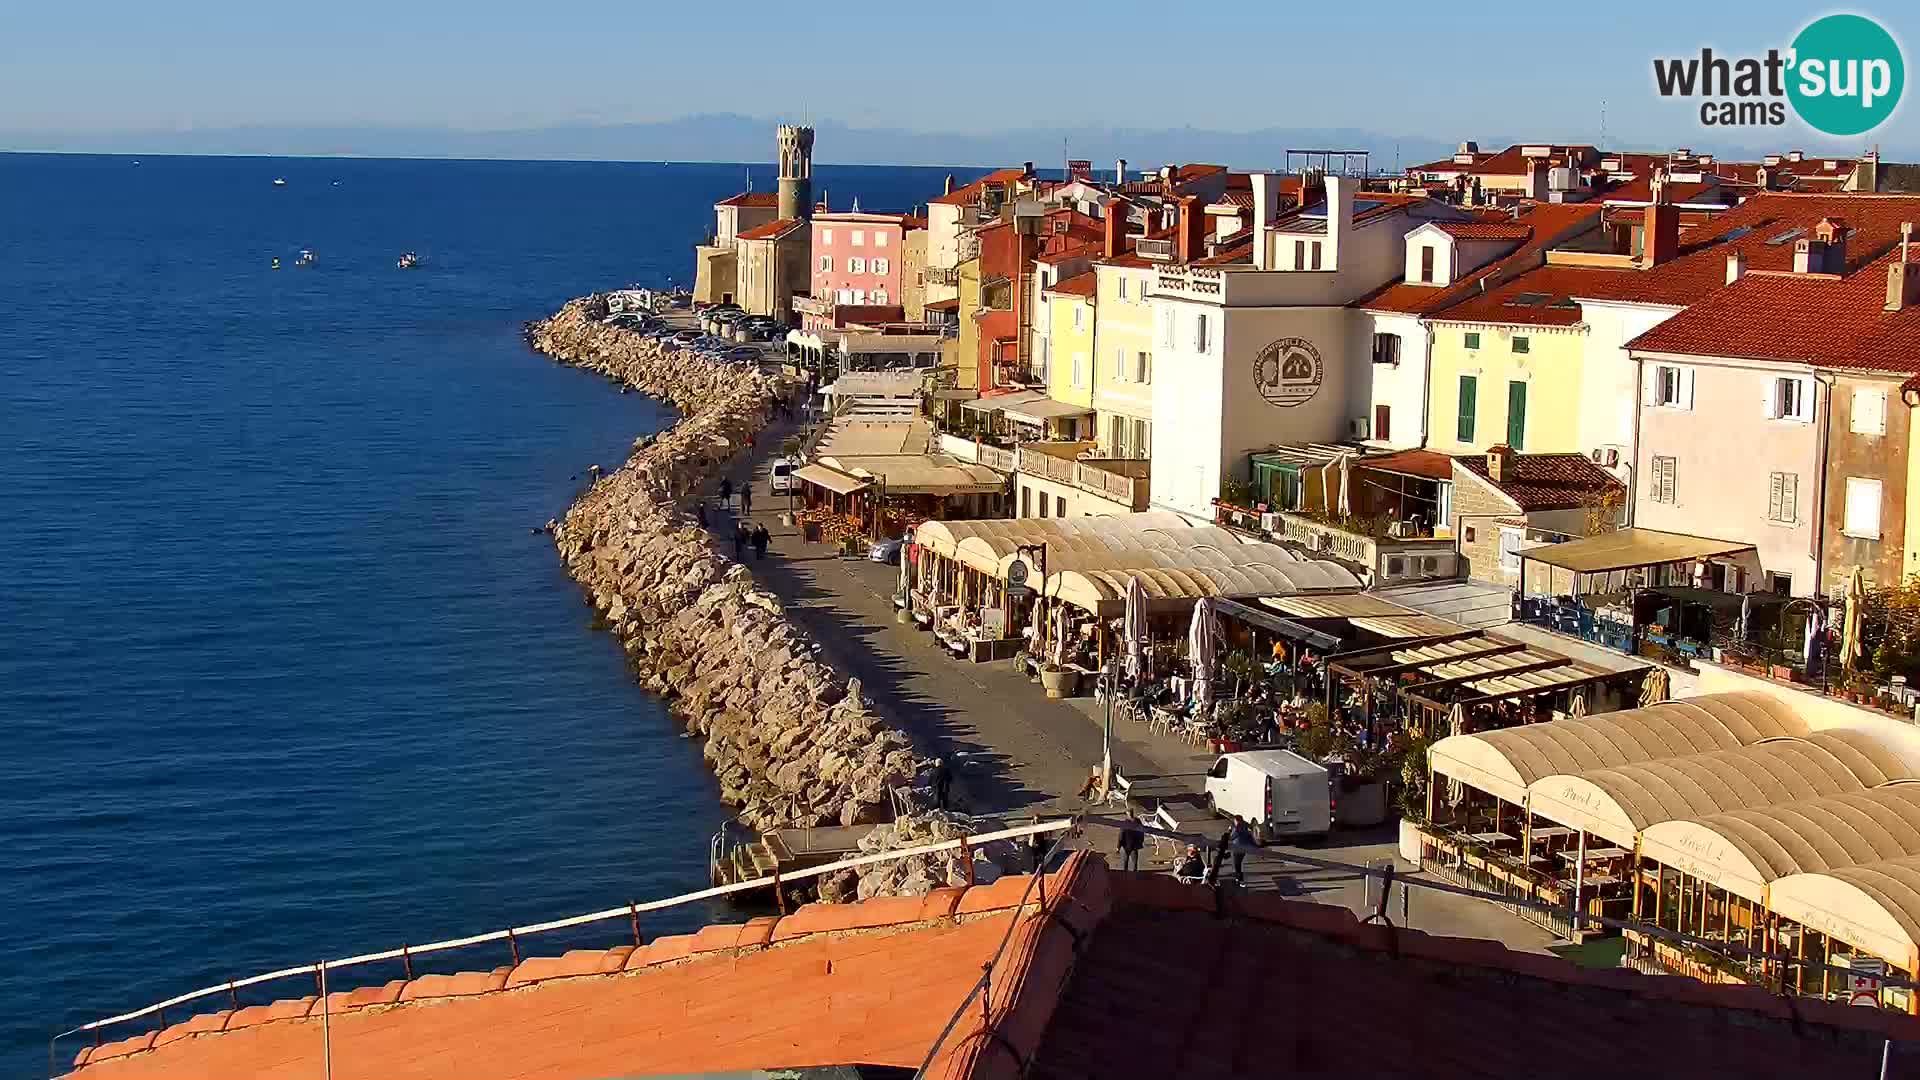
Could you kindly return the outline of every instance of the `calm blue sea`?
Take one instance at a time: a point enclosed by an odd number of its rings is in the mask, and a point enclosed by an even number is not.
[[[634,683],[535,526],[562,512],[590,463],[617,464],[633,438],[666,422],[662,407],[534,355],[520,341],[520,325],[586,290],[690,276],[690,245],[711,228],[711,202],[741,188],[742,166],[0,156],[0,808],[0,1076],[42,1073],[51,1031],[254,971],[583,912],[703,886],[706,840],[724,815],[696,748]],[[941,190],[937,170],[820,168],[815,182],[870,209],[905,208]],[[480,948],[421,967],[484,968],[507,962],[505,948]],[[685,930],[720,913],[705,909],[646,921],[649,933]],[[296,980],[242,1003],[311,991]],[[417,272],[393,267],[409,248],[427,260]],[[300,248],[318,253],[314,269],[290,268]]]

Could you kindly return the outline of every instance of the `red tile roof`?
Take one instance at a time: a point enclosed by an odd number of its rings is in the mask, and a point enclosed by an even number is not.
[[[1165,875],[1110,872],[1096,854],[1079,851],[1037,889],[1028,877],[849,905],[809,904],[792,913],[609,950],[583,950],[470,976],[433,976],[331,996],[329,1017],[332,1074],[340,1080],[545,1077],[553,1080],[847,1064],[916,1068],[954,1016],[926,1074],[931,1080],[1344,1074],[1441,1077],[1533,1074],[1545,1060],[1567,1075],[1868,1076],[1885,1040],[1920,1037],[1920,1022],[1902,1015],[1622,969],[1584,969],[1556,957],[1511,952],[1497,943],[1357,922],[1351,911],[1274,894],[1184,885]],[[321,1023],[311,997],[197,1019],[82,1053],[83,1080],[171,1080],[226,1076],[297,1080],[316,1075],[322,1054]],[[1004,938],[986,993],[960,1008]]]
[[[1523,152],[1526,147],[1546,146],[1550,153],[1547,162],[1550,167],[1568,164],[1568,151],[1595,153],[1595,147],[1580,145],[1524,143],[1513,145],[1468,167],[1466,171],[1475,175],[1496,175],[1503,176],[1524,175],[1528,167],[1526,158]]]
[[[983,189],[989,186],[1001,186],[1015,182],[1026,175],[1022,168],[1007,168],[994,171],[962,187],[956,188],[953,192],[934,197],[928,201],[933,204],[954,205],[967,205],[973,203]]]
[[[1624,489],[1619,480],[1581,454],[1575,453],[1514,454],[1510,458],[1512,472],[1496,482],[1488,476],[1486,454],[1455,457],[1460,466],[1480,477],[1512,499],[1523,512],[1572,509],[1586,505],[1591,498],[1607,491]]]
[[[1678,205],[1709,203],[1717,205],[1731,205],[1735,200],[1731,193],[1720,187],[1718,183],[1669,181],[1665,188],[1665,195],[1668,202]],[[1641,176],[1625,182],[1605,192],[1601,197],[1602,201],[1612,204],[1646,204],[1652,201],[1652,177]]]
[[[723,206],[732,206],[758,208],[775,208],[779,205],[777,192],[743,192],[715,203],[716,207]]]
[[[1458,302],[1433,316],[1444,321],[1529,326],[1572,326],[1582,322],[1583,312],[1574,297],[1580,294],[1605,293],[1608,275],[1620,276],[1629,275],[1634,271],[1562,267],[1546,265],[1531,269],[1498,283],[1484,292],[1470,288]]]
[[[1049,287],[1046,291],[1058,294],[1089,297],[1094,295],[1096,286],[1096,274],[1089,270],[1062,280]]]
[[[1496,240],[1519,241],[1528,239],[1532,232],[1532,225],[1516,220],[1494,220],[1465,222],[1449,221],[1435,222],[1436,226],[1454,238],[1464,240]]]
[[[738,239],[746,240],[773,239],[805,224],[802,219],[793,218],[791,219],[778,219],[738,234]]]
[[[1353,467],[1441,480],[1451,480],[1453,457],[1436,451],[1420,449],[1410,449],[1380,456],[1360,458],[1353,463]]]
[[[1920,304],[1892,314],[1884,310],[1889,265],[1897,259],[1897,251],[1840,280],[1823,276],[1748,272],[1741,280],[1666,320],[1628,344],[1634,350],[1698,356],[1758,359],[1831,367],[1899,373],[1920,373]]]
[[[1397,281],[1352,305],[1365,310],[1406,314],[1434,314],[1479,294],[1481,280],[1495,281],[1539,263],[1547,246],[1597,221],[1602,207],[1592,203],[1553,204],[1541,203],[1527,206],[1517,220],[1503,213],[1499,218],[1471,223],[1483,227],[1519,225],[1528,229],[1527,243],[1462,278],[1452,286],[1442,287]]]

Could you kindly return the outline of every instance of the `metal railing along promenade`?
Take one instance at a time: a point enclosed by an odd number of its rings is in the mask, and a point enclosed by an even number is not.
[[[569,917],[418,945],[411,945],[289,967],[199,988],[131,1011],[82,1024],[53,1036],[49,1043],[49,1077],[56,1076],[57,1045],[61,1040],[93,1032],[97,1042],[101,1031],[113,1026],[153,1017],[164,1028],[166,1012],[185,1004],[225,996],[229,1007],[237,1007],[239,990],[297,977],[313,977],[320,989],[320,1007],[325,1010],[327,979],[331,972],[400,960],[411,978],[413,958],[490,943],[508,942],[516,967],[521,960],[520,940],[552,932],[619,919],[628,920],[639,945],[639,916],[643,914],[746,892],[773,889],[784,910],[784,894],[779,891],[787,884],[874,864],[971,847],[993,842],[1068,830],[1075,824],[1072,819],[1056,819],[959,838],[853,857],[802,870],[732,883],[656,900],[641,901]]]

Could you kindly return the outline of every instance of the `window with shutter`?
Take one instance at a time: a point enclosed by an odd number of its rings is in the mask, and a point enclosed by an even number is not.
[[[1520,551],[1524,544],[1524,532],[1516,528],[1501,527],[1499,545],[1501,570],[1508,573],[1518,573],[1520,569]]]
[[[1516,354],[1526,354],[1530,353],[1530,339],[1526,336],[1515,335],[1512,339],[1511,345],[1512,347],[1511,351]]]
[[[1476,350],[1480,348],[1481,342],[1481,336],[1479,332],[1468,332],[1464,334],[1464,348],[1471,350]]]
[[[1670,456],[1653,456],[1648,471],[1648,496],[1651,501],[1669,504],[1675,502],[1677,459]]]
[[[1421,252],[1420,281],[1424,283],[1434,283],[1435,259],[1435,248],[1430,245],[1422,245]]]
[[[1119,299],[1126,300],[1128,295],[1127,288],[1127,279],[1123,276],[1118,276],[1117,281],[1117,294]]]
[[[1311,269],[1316,270],[1321,269],[1322,245],[1320,241],[1314,241],[1311,245]]]
[[[1196,315],[1195,330],[1195,348],[1197,352],[1204,354],[1208,352],[1209,338],[1208,316],[1204,312]]]
[[[1845,519],[1842,531],[1846,536],[1863,539],[1879,539],[1881,535],[1880,527],[1882,482],[1877,479],[1850,477],[1846,483]]]
[[[1151,457],[1151,424],[1147,420],[1134,420],[1133,447],[1135,456],[1142,458]]]
[[[1781,472],[1772,472],[1769,479],[1768,521],[1790,524],[1797,522],[1797,474]]]
[[[1295,269],[1303,269],[1306,267],[1306,242],[1303,240],[1296,240],[1295,245]]]
[[[1509,385],[1508,415],[1507,422],[1507,445],[1516,451],[1523,451],[1526,422],[1527,394],[1527,383],[1519,381],[1511,381]]]
[[[1161,320],[1161,338],[1163,347],[1171,349],[1174,345],[1175,331],[1173,314],[1169,312],[1162,312],[1160,316]]]
[[[1374,425],[1373,438],[1380,440],[1390,440],[1390,406],[1383,404],[1375,405],[1374,416]]]
[[[1457,442],[1472,444],[1475,437],[1477,402],[1477,376],[1464,375],[1459,377],[1459,394],[1457,430]]]
[[[1136,352],[1134,381],[1143,384],[1151,381],[1151,373],[1150,354],[1145,351]]]

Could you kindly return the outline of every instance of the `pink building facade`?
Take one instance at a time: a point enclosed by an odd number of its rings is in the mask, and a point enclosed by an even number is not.
[[[910,230],[926,228],[924,219],[898,214],[844,212],[816,214],[812,221],[813,260],[812,295],[816,302],[850,306],[893,306],[902,304],[904,237]]]

